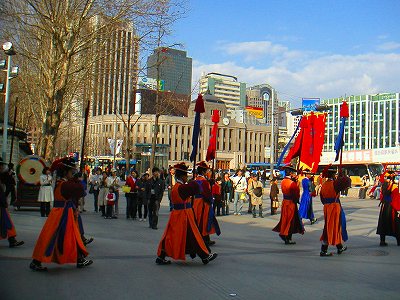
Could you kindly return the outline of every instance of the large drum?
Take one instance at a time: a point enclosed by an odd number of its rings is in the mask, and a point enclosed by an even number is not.
[[[17,199],[14,206],[18,208],[23,207],[39,207],[40,205],[38,201],[37,201],[40,188],[40,176],[44,168],[47,165],[43,158],[38,156],[30,155],[21,160],[18,165],[16,169],[18,179],[17,188]]]

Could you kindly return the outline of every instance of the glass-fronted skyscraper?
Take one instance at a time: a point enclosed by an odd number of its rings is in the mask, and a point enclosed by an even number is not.
[[[400,120],[399,116],[400,108],[400,93],[381,93],[383,94],[350,96],[345,98],[349,106],[350,117],[346,124],[344,150],[350,151],[355,150],[376,149],[400,146],[400,138],[399,134],[400,128]],[[340,108],[343,98],[324,99],[322,102],[331,106],[332,110],[328,116],[326,128],[326,139],[324,147],[324,151],[334,151],[334,145],[337,134],[339,132],[340,120]]]
[[[192,58],[188,57],[186,51],[169,48],[161,47],[154,50],[153,54],[150,55],[147,60],[147,76],[150,78],[162,80],[164,81],[164,90],[177,94],[187,95],[191,95],[192,71]],[[157,75],[157,66],[159,71]]]

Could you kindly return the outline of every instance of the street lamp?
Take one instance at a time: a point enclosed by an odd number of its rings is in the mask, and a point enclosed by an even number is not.
[[[3,135],[2,153],[2,157],[3,161],[6,161],[7,143],[8,118],[9,110],[10,87],[10,80],[14,77],[15,77],[12,71],[12,56],[16,54],[16,53],[11,42],[7,42],[3,44],[3,49],[5,53],[8,57],[7,66],[6,91],[5,99],[4,112]],[[18,69],[17,72],[15,73],[18,73]]]

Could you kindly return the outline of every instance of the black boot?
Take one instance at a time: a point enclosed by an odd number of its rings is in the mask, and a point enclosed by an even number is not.
[[[93,262],[92,260],[88,260],[84,258],[79,258],[77,262],[77,268],[83,268],[88,266],[92,264]]]
[[[35,271],[47,271],[47,268],[42,266],[40,261],[38,261],[34,259],[30,264],[29,268]]]
[[[385,241],[385,235],[380,235],[380,246],[388,246],[388,245]]]
[[[24,244],[24,242],[22,241],[18,241],[14,238],[16,237],[12,237],[8,238],[9,243],[9,247],[12,248],[20,246]]]
[[[328,253],[327,251],[328,249],[328,245],[321,245],[321,249],[320,256],[323,257],[328,257],[333,255],[332,253]]]
[[[215,259],[218,255],[217,253],[212,253],[206,258],[202,259],[203,264],[207,264],[211,261]]]
[[[260,206],[259,211],[259,216],[260,218],[264,218],[262,209]]]
[[[343,246],[342,244],[339,244],[335,247],[337,247],[337,254],[339,254],[339,255],[343,253],[343,252],[347,250],[347,246]]]

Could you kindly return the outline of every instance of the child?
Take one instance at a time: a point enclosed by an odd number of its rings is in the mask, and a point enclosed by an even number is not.
[[[112,219],[113,206],[114,206],[116,198],[113,186],[109,187],[109,191],[107,195],[106,194],[107,207],[105,219]]]

